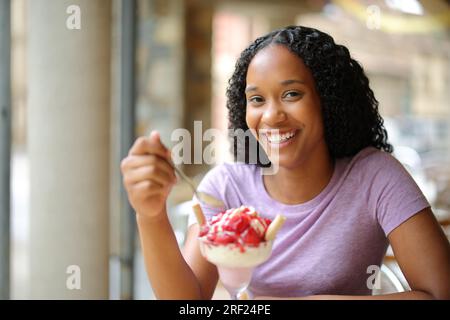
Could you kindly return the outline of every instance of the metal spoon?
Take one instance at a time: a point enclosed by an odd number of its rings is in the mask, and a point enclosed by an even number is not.
[[[221,201],[207,193],[203,192],[197,191],[197,187],[195,183],[187,176],[185,175],[183,171],[178,168],[170,161],[168,161],[169,163],[174,169],[179,176],[188,184],[199,201],[200,201],[212,207],[219,208],[224,208],[225,204]]]

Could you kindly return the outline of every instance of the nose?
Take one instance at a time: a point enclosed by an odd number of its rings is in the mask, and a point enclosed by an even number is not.
[[[275,103],[272,103],[268,104],[266,109],[263,114],[262,119],[262,121],[266,123],[269,126],[274,127],[287,119],[287,115],[285,111],[279,104]]]

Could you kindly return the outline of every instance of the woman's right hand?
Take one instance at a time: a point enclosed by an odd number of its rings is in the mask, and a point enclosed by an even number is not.
[[[176,182],[176,178],[174,170],[167,162],[172,160],[170,150],[165,147],[160,140],[159,132],[153,131],[149,137],[141,137],[137,139],[131,148],[127,157],[122,160],[121,165],[121,169],[123,177],[123,181],[130,203],[138,215],[148,218],[157,218],[165,213],[166,200],[172,188]]]

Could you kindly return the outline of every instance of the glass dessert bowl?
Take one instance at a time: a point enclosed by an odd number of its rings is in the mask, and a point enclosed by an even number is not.
[[[242,206],[241,207],[224,211],[213,217],[208,224],[203,217],[199,237],[200,250],[203,256],[210,262],[216,265],[218,270],[219,276],[222,283],[229,293],[232,299],[248,299],[252,298],[251,293],[247,289],[252,277],[252,273],[255,267],[265,262],[271,256],[273,241],[277,232],[281,227],[284,222],[285,218],[279,215],[272,221],[261,217],[253,207]],[[193,209],[198,217],[201,213],[199,207]]]

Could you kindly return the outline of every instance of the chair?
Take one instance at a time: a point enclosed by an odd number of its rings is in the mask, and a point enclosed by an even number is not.
[[[379,295],[393,293],[403,292],[406,290],[399,276],[389,267],[384,263],[381,265],[380,272],[379,287],[372,290],[372,295]]]

